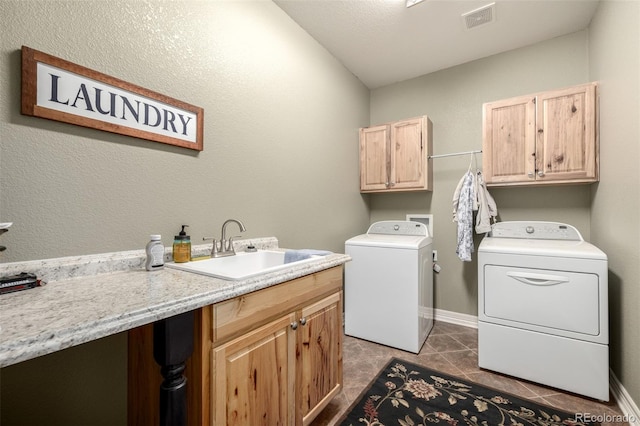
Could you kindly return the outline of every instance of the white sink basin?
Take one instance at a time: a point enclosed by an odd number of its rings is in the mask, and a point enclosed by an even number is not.
[[[273,272],[312,261],[320,256],[312,256],[308,258],[288,263],[284,263],[285,257],[285,252],[264,250],[260,250],[256,252],[240,252],[235,255],[231,256],[195,261],[184,263],[169,263],[165,264],[166,267],[218,278],[229,280],[241,280],[258,275]]]

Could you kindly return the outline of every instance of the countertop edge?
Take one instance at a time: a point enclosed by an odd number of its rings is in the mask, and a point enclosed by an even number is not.
[[[211,289],[202,291],[202,285],[192,293],[181,297],[114,315],[97,316],[92,321],[72,322],[57,329],[48,329],[44,325],[39,332],[34,332],[21,338],[10,339],[5,341],[3,337],[6,331],[7,323],[12,323],[12,318],[1,314],[0,331],[0,367],[4,367],[122,332],[166,318],[206,306],[337,266],[342,265],[351,260],[349,255],[333,253],[313,261],[284,270],[240,281],[231,282],[209,277],[198,276],[197,281],[201,284],[212,283]],[[123,277],[135,278],[126,271],[100,274],[109,278],[115,277],[120,285],[127,285]],[[170,278],[176,279],[193,280],[196,274],[184,271],[172,270]],[[72,277],[70,284],[80,281]],[[135,258],[140,253],[136,251],[131,253]],[[267,244],[268,248],[273,248],[273,244]],[[100,255],[91,255],[95,259]],[[140,274],[136,279],[140,281]]]

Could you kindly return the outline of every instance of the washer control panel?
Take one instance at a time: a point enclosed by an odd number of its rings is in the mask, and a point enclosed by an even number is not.
[[[567,224],[555,222],[531,221],[509,221],[493,224],[489,237],[504,238],[536,239],[557,240],[583,241],[581,234],[575,227]]]
[[[405,236],[428,236],[428,229],[425,224],[413,221],[381,221],[372,224],[366,233],[369,234],[402,235]]]

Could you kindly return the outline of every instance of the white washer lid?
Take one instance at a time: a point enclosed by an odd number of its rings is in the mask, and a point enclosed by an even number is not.
[[[412,249],[416,250],[424,247],[432,243],[432,239],[424,236],[389,235],[381,234],[363,234],[349,239],[345,242],[345,246],[367,246],[371,247]]]
[[[607,260],[607,255],[597,247],[585,241],[557,240],[544,240],[490,237],[486,236],[482,241],[479,247],[478,251],[490,253],[515,254],[560,257]]]

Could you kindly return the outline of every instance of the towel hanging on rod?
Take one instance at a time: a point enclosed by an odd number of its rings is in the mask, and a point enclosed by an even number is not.
[[[477,164],[476,153],[474,152],[473,151],[470,155],[470,160],[469,167],[468,171],[471,172],[472,168],[473,167],[471,166],[475,164],[476,171],[478,172],[478,168]]]
[[[428,159],[455,156],[466,155],[471,154],[482,153],[482,150],[473,150],[471,151],[459,152],[455,153],[432,155],[428,156]]]

